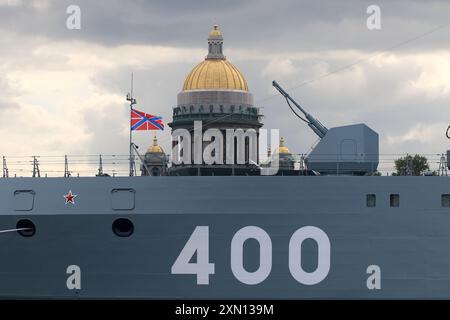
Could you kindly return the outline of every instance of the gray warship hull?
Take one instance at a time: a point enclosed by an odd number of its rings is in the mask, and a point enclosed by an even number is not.
[[[95,298],[196,299],[381,299],[425,298],[450,299],[450,207],[442,207],[441,196],[450,193],[450,179],[443,177],[352,177],[348,176],[298,177],[224,177],[15,178],[0,179],[0,226],[3,230],[14,229],[19,220],[28,219],[35,224],[35,235],[26,238],[17,232],[0,232],[0,298],[43,298],[86,299]],[[196,244],[202,247],[207,242],[207,262],[214,265],[214,270],[199,269],[208,276],[199,282],[196,274],[174,272],[174,264],[198,226],[210,233]],[[330,242],[329,253],[319,242],[306,238],[291,245],[293,234],[303,227],[314,227],[324,232]],[[134,231],[129,237],[119,237],[112,231],[112,223],[119,218],[132,220]],[[239,231],[247,227],[257,227],[265,240],[258,242],[250,232],[239,250],[239,243],[232,243]],[[68,266],[79,266],[79,287],[70,288]],[[379,283],[377,288],[370,287],[370,266],[379,267]],[[327,271],[317,283],[307,283],[309,276],[320,268]],[[66,204],[63,196],[70,190],[76,195],[75,204]],[[367,194],[376,194],[376,206],[367,208]],[[399,194],[399,207],[390,207],[390,194]],[[199,251],[190,263],[200,259]],[[241,271],[236,271],[236,264],[242,263]],[[265,245],[268,241],[271,245],[270,251]]]

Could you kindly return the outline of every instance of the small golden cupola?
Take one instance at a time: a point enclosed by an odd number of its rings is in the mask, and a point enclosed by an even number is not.
[[[276,150],[276,153],[281,154],[291,154],[290,150],[284,145],[284,139],[282,136],[279,141],[279,146]]]
[[[217,37],[222,36],[222,34],[220,30],[218,25],[217,24],[213,26],[213,28],[209,34],[210,37]]]
[[[154,136],[153,140],[153,144],[148,148],[146,153],[164,153],[163,149],[158,144],[158,142],[156,136]]]

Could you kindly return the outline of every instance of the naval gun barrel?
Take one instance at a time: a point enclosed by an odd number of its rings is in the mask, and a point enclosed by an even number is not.
[[[302,108],[284,89],[274,80],[273,79],[272,84],[283,96],[294,104],[305,116],[308,121],[308,125],[320,138],[324,137],[328,130],[327,128],[311,115]]]

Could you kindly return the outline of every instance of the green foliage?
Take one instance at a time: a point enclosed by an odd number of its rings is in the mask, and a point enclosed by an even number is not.
[[[409,155],[395,160],[395,166],[396,172],[391,175],[408,175],[408,166],[410,171],[409,171],[411,175],[417,176],[422,175],[424,171],[429,170],[429,165],[426,157],[417,154],[413,156]]]

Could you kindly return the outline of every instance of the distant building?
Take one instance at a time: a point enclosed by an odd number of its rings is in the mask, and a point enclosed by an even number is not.
[[[284,139],[285,138],[281,137],[279,142],[279,146],[275,151],[274,156],[278,156],[279,160],[279,166],[280,170],[294,170],[294,166],[295,160],[292,154],[289,150],[284,144]]]
[[[261,167],[271,167],[273,168],[277,166],[273,162],[278,160],[278,170],[277,175],[303,175],[310,174],[302,168],[300,171],[295,169],[295,163],[296,161],[293,155],[290,151],[285,145],[284,139],[282,136],[279,141],[279,147],[277,147],[273,153],[269,148],[267,154],[268,160],[261,164]]]
[[[167,157],[163,149],[158,144],[156,135],[153,140],[153,144],[149,147],[144,156],[144,162],[141,166],[141,174],[144,176],[158,176],[167,175],[168,165]]]

